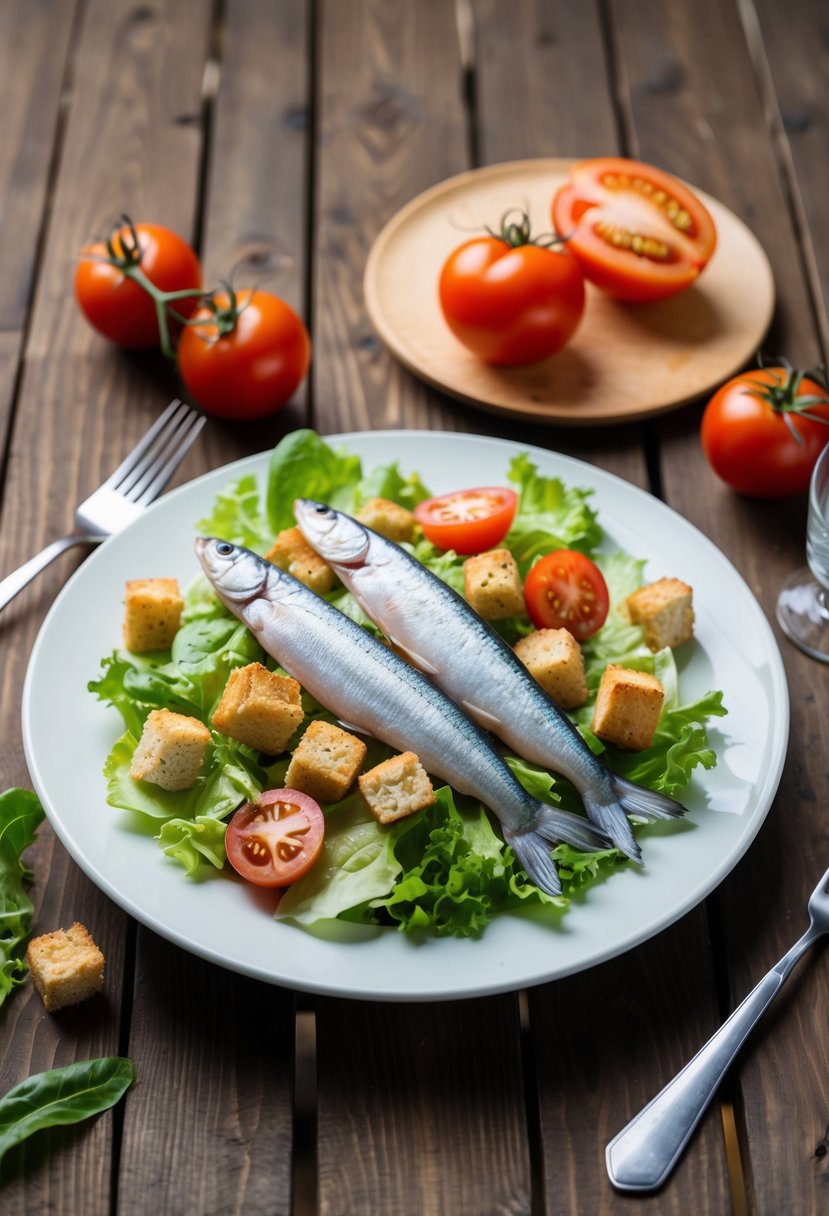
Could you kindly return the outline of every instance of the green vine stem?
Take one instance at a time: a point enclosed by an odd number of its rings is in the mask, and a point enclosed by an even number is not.
[[[829,418],[811,412],[810,407],[828,405],[827,398],[807,393],[800,394],[800,387],[804,378],[809,378],[824,388],[824,380],[820,370],[801,371],[796,369],[784,358],[777,359],[785,373],[785,377],[775,373],[775,369],[766,366],[766,362],[761,355],[758,361],[761,369],[774,376],[772,384],[745,376],[746,382],[754,386],[744,390],[746,394],[762,400],[775,412],[782,416],[790,432],[797,443],[802,443],[803,439],[793,422],[792,414],[825,425],[829,425]]]

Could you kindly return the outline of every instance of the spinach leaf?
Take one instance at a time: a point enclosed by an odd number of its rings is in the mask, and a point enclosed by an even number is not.
[[[112,1107],[132,1084],[135,1076],[132,1060],[121,1057],[105,1057],[75,1063],[31,1076],[6,1093],[0,1100],[0,1159],[10,1149],[40,1129],[79,1122]]]
[[[33,876],[21,860],[22,853],[34,841],[36,830],[45,815],[38,798],[33,792],[13,787],[0,795],[0,1006],[13,988],[24,981],[27,969],[23,956],[23,945],[30,931],[33,908],[26,889]]]

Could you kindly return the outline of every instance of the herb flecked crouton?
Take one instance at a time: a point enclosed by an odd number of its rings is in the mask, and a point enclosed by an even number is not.
[[[376,532],[397,543],[411,542],[414,536],[415,516],[411,511],[390,500],[379,498],[367,499],[355,517]]]
[[[627,750],[640,751],[651,746],[664,702],[664,688],[654,675],[609,663],[603,674],[594,708],[591,730],[601,740]]]
[[[572,710],[585,704],[588,698],[588,690],[585,675],[583,654],[578,642],[568,630],[547,628],[534,631],[518,641],[514,647],[515,653],[548,695],[563,709]]]
[[[339,727],[321,720],[313,720],[304,733],[293,753],[285,778],[285,786],[305,793],[319,802],[329,803],[339,801],[348,793],[362,766],[367,750],[363,741]]]
[[[389,824],[416,812],[432,804],[436,800],[431,782],[416,753],[408,751],[389,758],[357,778],[359,791],[368,809],[381,824]]]
[[[308,544],[297,526],[279,532],[271,548],[265,555],[265,559],[280,569],[285,571],[319,594],[325,594],[333,588],[336,580],[333,570]]]
[[[30,940],[27,950],[27,961],[34,985],[47,1011],[52,1012],[86,999],[101,989],[103,983],[105,958],[84,925],[76,922],[67,930],[60,929]]]
[[[664,647],[677,647],[693,637],[694,616],[691,586],[676,578],[662,578],[630,594],[625,602],[628,616],[632,623],[642,626],[646,645],[654,652]]]
[[[496,549],[468,558],[463,565],[466,599],[477,613],[486,620],[497,620],[524,613],[525,606],[519,569],[514,557],[508,549]]]
[[[133,653],[145,653],[169,648],[180,625],[184,601],[180,593],[178,582],[175,578],[151,578],[126,581],[125,614],[123,625],[123,637],[125,648]]]
[[[211,717],[212,725],[223,734],[269,755],[277,755],[283,751],[304,717],[301,701],[301,687],[293,678],[269,671],[263,664],[254,662],[232,671],[220,700]]]
[[[192,787],[197,779],[211,735],[209,729],[198,719],[164,709],[151,711],[145,722],[141,737],[133,755],[129,771],[132,778],[149,782],[169,791],[178,791]]]

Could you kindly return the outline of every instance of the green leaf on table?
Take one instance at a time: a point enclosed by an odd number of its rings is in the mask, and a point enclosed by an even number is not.
[[[30,931],[33,907],[27,891],[32,875],[22,861],[22,853],[35,839],[36,830],[44,816],[43,808],[34,792],[12,787],[0,795],[0,1006],[13,989],[25,980],[27,969],[23,953],[23,946]]]
[[[0,1100],[0,1160],[8,1150],[39,1130],[55,1126],[74,1124],[109,1109],[120,1099],[135,1079],[134,1065],[130,1059],[122,1057],[105,1057],[75,1063],[31,1076],[7,1092]]]

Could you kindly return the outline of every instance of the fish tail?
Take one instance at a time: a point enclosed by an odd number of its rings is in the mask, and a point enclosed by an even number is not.
[[[548,895],[560,895],[562,888],[556,865],[551,856],[549,846],[536,831],[514,832],[504,828],[504,838],[513,850],[517,859],[533,883]]]
[[[619,850],[633,861],[641,863],[642,859],[641,849],[633,834],[625,812],[626,808],[622,796],[613,779],[610,788],[605,790],[588,790],[583,793],[583,802],[589,819],[602,829]],[[632,789],[638,789],[630,783],[624,783]]]
[[[627,813],[649,821],[680,819],[686,814],[687,808],[670,796],[636,784],[616,774],[610,774],[613,788],[621,804]]]
[[[539,814],[534,824],[534,830],[542,839],[549,843],[566,843],[579,850],[589,852],[600,851],[611,847],[612,842],[610,836],[598,825],[594,825],[582,816],[565,811],[538,801]]]

